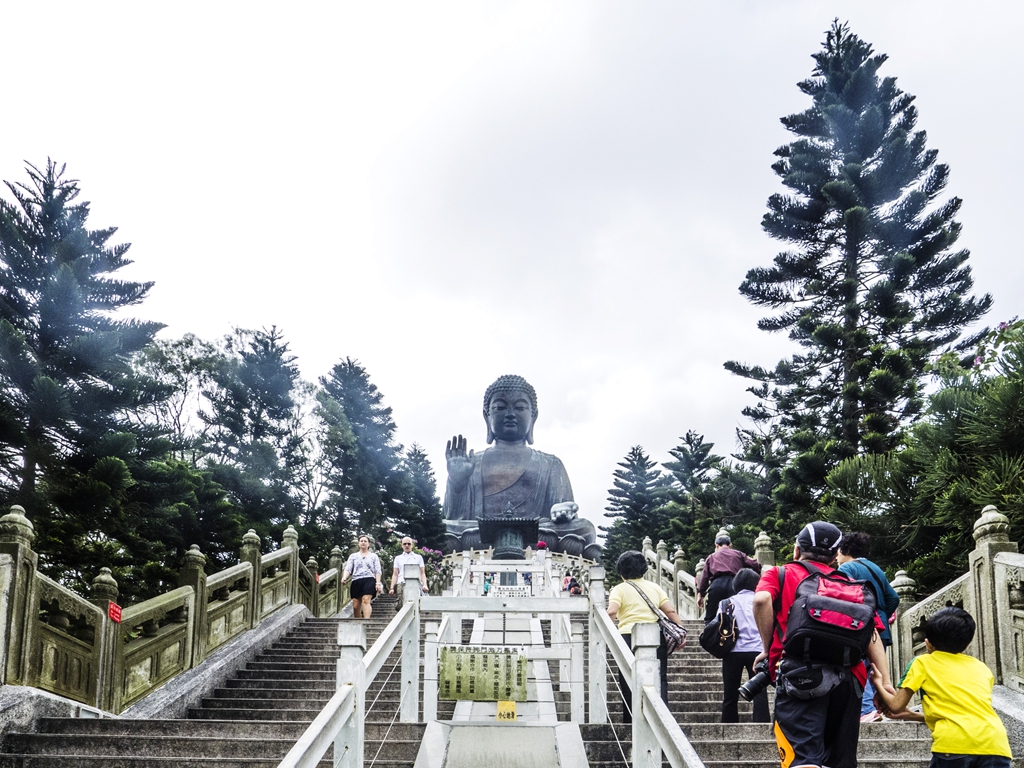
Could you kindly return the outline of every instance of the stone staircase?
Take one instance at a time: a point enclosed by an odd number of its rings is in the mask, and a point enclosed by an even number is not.
[[[36,733],[7,735],[0,756],[0,768],[69,767],[141,768],[145,766],[174,766],[182,768],[230,768],[276,766],[331,696],[335,688],[336,630],[339,619],[307,619],[191,710],[187,719],[172,720],[84,719],[41,719]],[[696,641],[702,624],[687,621],[691,640],[683,651],[669,658],[669,707],[708,768],[775,768],[780,764],[770,724],[750,724],[751,705],[740,700],[740,724],[720,724],[721,685],[720,662],[705,653]],[[382,768],[412,768],[426,725],[398,723],[400,680],[399,651],[397,647],[366,695],[365,760]],[[923,724],[888,721],[863,725],[857,758],[864,768],[926,768],[932,739]],[[591,768],[622,768],[631,764],[631,728],[623,722],[623,705],[615,675],[608,669],[609,724],[580,724]],[[376,599],[373,619],[365,621],[369,645],[394,616],[394,603],[386,597]],[[549,663],[559,721],[569,721],[569,693],[558,691],[558,662]],[[455,701],[438,703],[438,718],[445,721],[453,716]],[[473,622],[466,620],[462,628],[463,642],[469,642]],[[548,643],[551,628],[545,620],[541,626]],[[331,766],[330,751],[320,766]],[[423,618],[437,622],[436,615]]]
[[[722,697],[721,662],[704,652],[696,642],[703,625],[698,621],[684,622],[689,633],[689,639],[684,651],[671,655],[668,674],[669,690],[669,707],[696,751],[708,768],[778,768],[779,758],[771,724],[751,724],[751,704],[740,700],[740,724],[724,724],[720,722]],[[859,765],[869,768],[926,768],[930,759],[931,735],[923,724],[886,721],[862,725],[858,754]],[[608,681],[609,724],[583,724],[581,728],[591,768],[620,768],[630,765],[631,747],[631,726],[622,722],[623,702],[617,690],[617,676],[609,672]]]
[[[255,659],[189,712],[187,719],[170,720],[88,719],[40,719],[35,733],[8,733],[0,752],[0,768],[62,768],[100,766],[107,768],[142,768],[146,766],[174,766],[178,768],[252,768],[276,766],[335,692],[338,619],[307,619]],[[412,768],[425,726],[397,722],[397,701],[381,695],[371,707],[383,684],[376,681],[366,694],[365,756],[383,768]],[[394,616],[394,598],[381,597],[374,602],[374,616],[365,622],[370,645]],[[382,676],[399,662],[400,644],[386,663]],[[320,766],[331,767],[330,750]]]

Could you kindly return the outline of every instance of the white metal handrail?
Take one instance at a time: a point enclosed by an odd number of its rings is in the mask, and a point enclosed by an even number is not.
[[[668,708],[660,696],[656,686],[642,686],[643,702],[641,716],[653,733],[672,768],[704,768],[704,764],[688,741]]]
[[[418,625],[418,617],[413,601],[406,603],[382,632],[365,656],[364,661],[367,682],[372,681],[378,673],[395,647],[401,640],[406,630],[414,623],[414,619]]]
[[[614,661],[620,670],[632,670],[635,659],[633,654],[624,641],[621,634],[606,612],[595,610],[593,617],[602,637],[606,643]]]
[[[277,768],[315,768],[355,711],[356,690],[354,684],[345,684],[332,697],[281,762]],[[345,757],[335,755],[335,765],[340,764]]]

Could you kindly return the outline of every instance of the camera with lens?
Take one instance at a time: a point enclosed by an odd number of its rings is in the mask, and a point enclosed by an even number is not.
[[[738,695],[745,701],[749,702],[765,690],[771,683],[769,671],[769,663],[767,659],[763,659],[755,668],[755,675],[749,678],[747,682],[738,689]]]

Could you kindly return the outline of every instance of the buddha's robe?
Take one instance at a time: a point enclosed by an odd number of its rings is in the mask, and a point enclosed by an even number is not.
[[[461,493],[455,491],[449,481],[446,487],[444,510],[446,519],[464,521],[496,516],[510,504],[515,511],[515,517],[549,520],[551,507],[557,503],[574,501],[568,476],[561,461],[552,455],[531,449],[530,459],[521,475],[510,485],[485,496],[483,472],[486,452],[472,456],[473,469],[468,483]]]
[[[485,451],[472,457],[472,472],[466,487],[460,492],[453,490],[450,479],[445,487],[444,512],[450,542],[471,547],[478,546],[477,520],[486,517],[498,517],[510,504],[517,518],[535,518],[539,520],[541,537],[553,551],[562,551],[560,544],[564,537],[571,534],[580,537],[572,548],[574,554],[581,554],[583,546],[596,542],[596,530],[591,522],[583,518],[576,518],[557,523],[551,519],[550,510],[554,504],[574,501],[570,482],[563,464],[556,456],[530,449],[531,454],[525,468],[517,478],[510,478],[485,494],[485,488],[491,488],[496,484],[484,482]]]

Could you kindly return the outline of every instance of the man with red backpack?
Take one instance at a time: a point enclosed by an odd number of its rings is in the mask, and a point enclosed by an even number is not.
[[[860,699],[866,679],[864,664],[860,663],[865,658],[882,670],[885,687],[892,691],[883,649],[875,627],[876,599],[872,585],[848,578],[831,567],[843,535],[838,528],[829,522],[815,521],[804,527],[796,539],[792,562],[765,571],[758,584],[752,607],[764,649],[755,660],[755,664],[767,659],[767,672],[776,685],[775,706],[775,734],[783,768],[827,767],[832,768],[856,768],[860,719]]]

